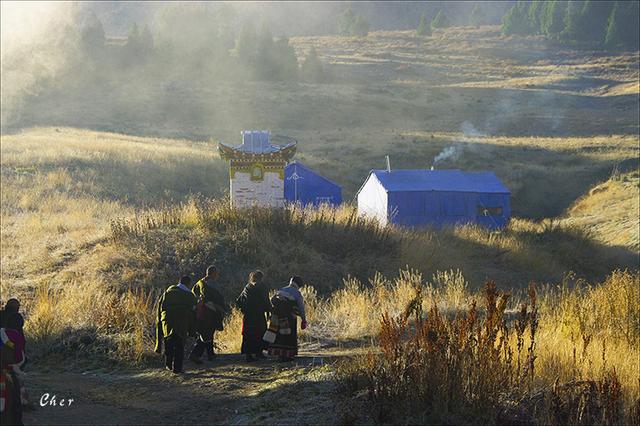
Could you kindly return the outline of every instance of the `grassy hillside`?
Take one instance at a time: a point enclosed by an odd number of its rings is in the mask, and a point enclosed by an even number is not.
[[[638,225],[638,213],[640,209],[640,186],[639,171],[630,172],[616,174],[606,181],[593,187],[589,192],[582,197],[568,210],[566,222],[592,231],[596,239],[608,245],[632,248],[636,252],[640,251],[640,231]]]
[[[64,128],[32,129],[16,136],[3,135],[1,140],[2,266],[2,284],[30,285],[43,279],[50,279],[53,274],[74,261],[106,238],[109,222],[118,217],[135,213],[136,209],[184,201],[192,192],[208,196],[221,195],[224,188],[221,184],[227,177],[226,167],[217,157],[212,146],[183,140],[166,140],[100,133]]]
[[[287,224],[274,225],[273,220],[294,220],[290,218],[265,218],[265,224],[256,224],[225,210],[222,230],[216,237],[194,225],[192,219],[183,219],[193,226],[174,230],[145,228],[144,217],[181,222],[184,216],[200,214],[189,209],[206,209],[206,198],[223,194],[228,184],[226,165],[219,159],[212,143],[146,138],[65,128],[37,128],[13,135],[2,135],[2,285],[32,287],[73,266],[80,258],[108,244],[112,221],[138,216],[143,225],[143,238],[117,240],[123,253],[142,251],[147,263],[154,252],[160,257],[147,267],[154,269],[155,279],[136,278],[134,282],[145,285],[163,285],[183,268],[177,259],[166,260],[166,249],[180,254],[173,245],[183,240],[191,244],[188,254],[215,243],[224,253],[236,247],[267,245],[269,249],[246,259],[233,255],[238,268],[235,281],[256,263],[273,270],[280,281],[289,273],[283,257],[314,276],[323,289],[333,288],[348,274],[364,279],[378,270],[391,274],[406,265],[426,270],[460,268],[477,287],[488,277],[521,286],[531,280],[556,281],[569,269],[590,278],[599,278],[622,261],[603,244],[589,240],[580,229],[548,221],[538,223],[516,218],[505,232],[496,235],[474,228],[408,234],[400,230],[385,231],[387,244],[395,243],[379,252],[352,253],[339,247],[361,247],[358,242],[346,244],[338,227],[324,245],[305,234],[298,235],[304,248],[297,249]],[[638,154],[632,138],[623,136],[615,138],[573,138],[564,140],[560,149],[555,138],[526,138],[482,137],[466,138],[456,165],[465,169],[483,169],[489,162],[513,192],[513,202],[529,210],[548,208],[559,210],[586,191],[585,185],[620,160]],[[397,151],[395,167],[411,167],[422,152],[436,152],[462,136],[455,134],[429,134],[416,132],[401,134],[392,146]],[[339,181],[361,182],[367,173],[358,174],[358,168],[346,170]],[[355,148],[340,161],[366,162],[367,157]],[[303,152],[300,157],[318,166],[324,172],[319,157],[310,157]],[[199,271],[210,258],[202,258],[189,265]],[[348,207],[337,213],[343,219],[355,213]],[[372,141],[367,152],[385,152]],[[184,207],[176,206],[194,196],[200,197]],[[326,222],[335,213],[328,214],[313,221]],[[364,228],[359,238],[372,238]],[[339,155],[327,151],[323,158]],[[222,207],[214,203],[214,212]]]

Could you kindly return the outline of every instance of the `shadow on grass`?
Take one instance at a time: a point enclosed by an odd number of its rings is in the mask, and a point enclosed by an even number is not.
[[[26,415],[26,420],[31,423],[44,424],[104,423],[145,424],[258,423],[275,423],[312,424],[333,422],[335,398],[333,377],[323,369],[317,370],[292,363],[281,364],[265,361],[248,364],[241,361],[240,356],[223,354],[215,361],[205,366],[186,363],[184,375],[175,375],[160,368],[122,372],[115,369],[109,372],[84,373],[65,371],[36,372],[31,375],[29,385],[33,399],[39,399],[43,391],[76,398],[76,405],[63,410],[55,407],[39,407]],[[299,362],[306,365],[306,360],[302,357]]]

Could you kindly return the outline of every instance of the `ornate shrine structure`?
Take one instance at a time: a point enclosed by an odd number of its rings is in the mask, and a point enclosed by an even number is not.
[[[270,131],[242,131],[242,144],[234,147],[219,143],[219,152],[221,157],[229,162],[230,168],[230,190],[231,206],[240,208],[253,206],[276,207],[283,207],[285,202],[284,190],[285,167],[292,158],[296,151],[297,142],[293,138],[278,137],[287,140],[285,145],[272,145]]]

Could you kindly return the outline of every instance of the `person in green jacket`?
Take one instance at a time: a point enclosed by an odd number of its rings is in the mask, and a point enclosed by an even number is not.
[[[214,332],[223,330],[223,321],[226,309],[225,302],[216,282],[219,275],[217,267],[212,265],[207,268],[206,276],[197,282],[191,290],[198,300],[198,304],[196,310],[196,330],[198,335],[191,352],[189,358],[192,362],[199,364],[203,361],[200,359],[206,349],[209,362],[215,357],[214,344]]]
[[[194,334],[193,332],[197,299],[191,291],[191,279],[187,276],[183,276],[177,285],[171,285],[162,295],[158,303],[156,329],[157,327],[155,352],[160,353],[164,343],[165,353],[165,363],[166,369],[181,374],[184,354],[184,345],[186,337]]]

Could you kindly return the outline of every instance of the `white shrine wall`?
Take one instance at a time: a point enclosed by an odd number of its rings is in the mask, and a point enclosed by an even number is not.
[[[263,175],[263,181],[251,180],[250,173],[235,171],[230,181],[230,187],[231,203],[233,207],[241,208],[254,206],[254,205],[266,207],[284,207],[284,181],[281,177],[281,173],[265,171]]]

